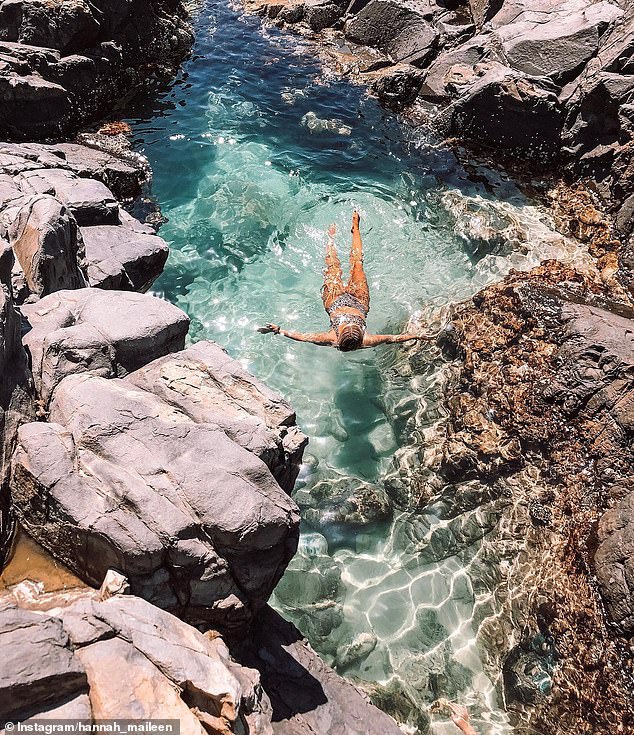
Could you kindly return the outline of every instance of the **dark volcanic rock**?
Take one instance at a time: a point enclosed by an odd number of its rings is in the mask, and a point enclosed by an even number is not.
[[[192,620],[234,629],[246,624],[267,599],[295,551],[298,534],[298,514],[295,504],[283,491],[257,453],[273,465],[275,474],[290,481],[300,459],[305,439],[289,425],[293,419],[289,406],[242,373],[218,347],[202,344],[120,381],[84,374],[67,376],[56,388],[49,406],[49,422],[23,425],[13,463],[12,490],[15,509],[27,532],[87,581],[97,585],[110,567],[128,575],[133,592]],[[181,377],[192,383],[176,384]]]
[[[559,149],[563,116],[557,97],[553,90],[540,85],[536,80],[495,62],[488,62],[476,67],[467,79],[470,83],[463,85],[463,95],[443,112],[443,117],[448,120],[448,128],[453,135],[463,135],[472,140],[495,146],[522,149],[533,157],[545,158],[555,155]]]
[[[113,0],[94,0],[87,2],[80,0],[5,0],[0,6],[0,92],[3,102],[0,112],[0,135],[18,139],[58,136],[78,128],[88,120],[106,112],[108,104],[137,84],[154,68],[177,63],[188,51],[192,42],[191,32],[185,20],[185,11],[179,0]]]
[[[439,34],[428,22],[429,17],[409,4],[398,0],[372,0],[346,24],[346,37],[353,42],[378,48],[389,56],[396,62],[404,62],[422,66],[433,52]]]
[[[83,0],[75,0],[53,3],[42,0],[32,0],[28,2],[21,0],[5,0],[0,6],[0,39],[4,41],[17,41],[24,44],[56,49],[62,52],[69,53],[96,44],[99,38],[100,24],[93,14],[95,8]]]
[[[414,66],[396,67],[396,69],[380,76],[373,84],[371,88],[383,106],[398,111],[403,109],[414,101],[418,97],[422,82],[422,72]]]

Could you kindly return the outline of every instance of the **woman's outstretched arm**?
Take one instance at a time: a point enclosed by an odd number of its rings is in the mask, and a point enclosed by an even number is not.
[[[407,334],[389,335],[378,335],[366,334],[363,341],[362,348],[373,347],[383,344],[387,344],[400,343],[413,340],[426,340],[430,341],[435,339],[437,335],[435,334]]]
[[[269,323],[257,330],[261,333],[272,333],[279,334],[295,341],[306,342],[324,346],[332,346],[337,343],[336,336],[333,330],[327,332],[315,333],[303,333],[292,330],[282,329],[277,325]]]

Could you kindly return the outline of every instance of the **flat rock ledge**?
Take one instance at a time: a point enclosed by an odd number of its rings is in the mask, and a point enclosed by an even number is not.
[[[494,519],[483,548],[481,568],[475,567],[483,592],[494,593],[495,604],[478,634],[487,651],[500,650],[499,641],[516,639],[491,665],[492,674],[499,670],[508,711],[521,732],[598,732],[634,729],[634,715],[628,683],[634,667],[631,651],[634,638],[634,573],[633,410],[634,308],[616,295],[607,295],[604,282],[551,261],[528,273],[510,275],[501,283],[488,287],[456,311],[441,340],[447,356],[459,358],[450,370],[445,393],[450,417],[439,467],[450,483],[441,496],[449,508],[478,507]],[[486,497],[472,494],[480,486],[474,479],[488,487]],[[486,559],[496,560],[488,572]]]

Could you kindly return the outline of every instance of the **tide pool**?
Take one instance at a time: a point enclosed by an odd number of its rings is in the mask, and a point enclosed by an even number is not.
[[[310,442],[295,494],[304,516],[300,550],[276,591],[273,604],[297,624],[319,652],[343,674],[409,700],[413,708],[408,722],[423,725],[425,707],[437,696],[449,696],[471,705],[481,735],[511,731],[475,641],[479,600],[470,575],[470,562],[495,519],[481,518],[469,544],[452,544],[447,520],[385,490],[397,471],[401,479],[421,466],[424,449],[442,415],[439,399],[440,360],[432,347],[413,371],[405,347],[391,346],[347,354],[256,332],[266,321],[306,332],[326,330],[328,322],[319,297],[327,227],[336,222],[338,250],[346,272],[352,208],[359,208],[371,299],[368,327],[373,332],[402,332],[411,317],[436,319],[445,305],[468,297],[512,268],[527,268],[550,256],[582,263],[577,246],[554,232],[545,214],[501,175],[488,171],[474,183],[450,151],[401,124],[359,89],[324,73],[307,42],[267,27],[222,1],[207,0],[196,15],[197,43],[180,76],[162,91],[137,99],[131,115],[135,147],[147,156],[154,172],[153,191],[168,221],[159,233],[171,244],[171,257],[154,291],[183,309],[192,317],[191,340],[215,339],[248,369],[289,399]],[[449,720],[435,719],[434,733],[456,732]]]

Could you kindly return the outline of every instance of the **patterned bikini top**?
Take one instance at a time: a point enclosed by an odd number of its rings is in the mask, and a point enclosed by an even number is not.
[[[337,335],[342,326],[349,324],[356,324],[365,334],[366,326],[365,317],[367,316],[368,310],[359,300],[350,293],[345,292],[335,299],[327,310],[330,320],[331,326]],[[345,312],[338,314],[332,315],[332,313],[343,307],[348,308],[352,308],[360,312],[363,316],[358,315]]]

